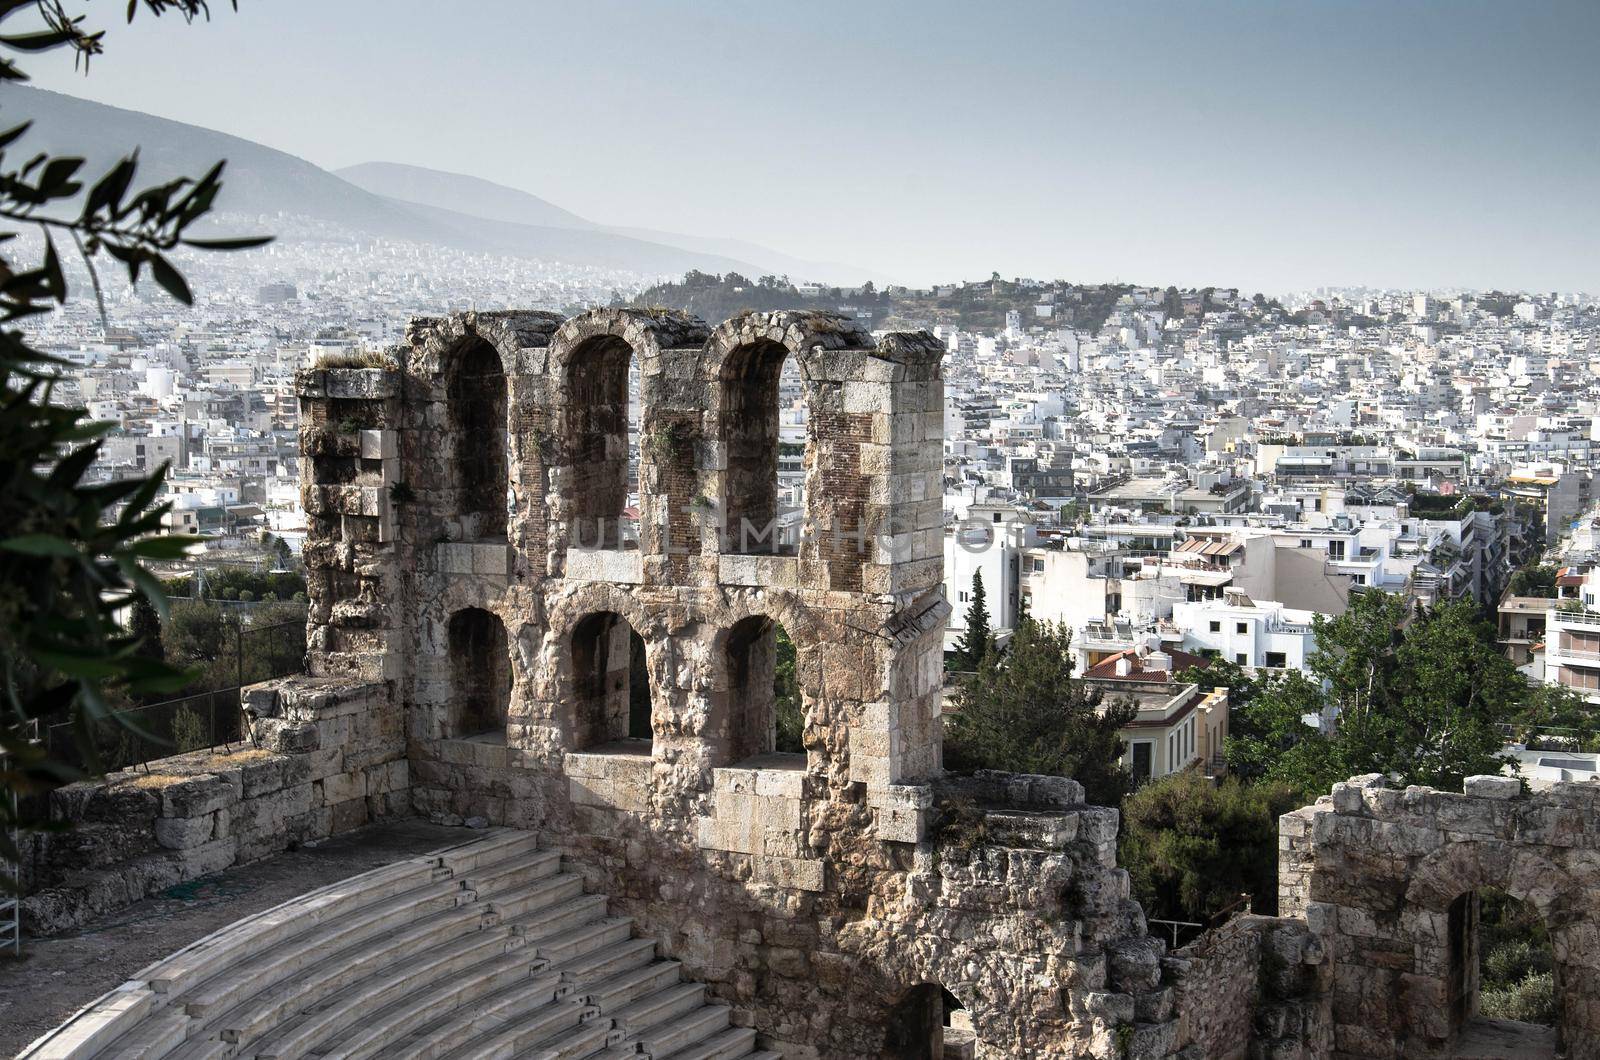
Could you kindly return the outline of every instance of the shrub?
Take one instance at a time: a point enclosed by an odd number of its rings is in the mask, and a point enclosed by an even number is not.
[[[172,722],[172,733],[177,752],[183,752],[193,750],[206,746],[206,728],[198,714],[185,707],[179,707],[174,715]]]
[[[1553,974],[1548,972],[1530,974],[1510,987],[1485,989],[1480,992],[1480,1011],[1483,1016],[1494,1019],[1513,1020],[1549,1026],[1556,1023],[1559,1013],[1559,1007],[1555,992]]]
[[[318,362],[317,367],[323,369],[359,369],[363,368],[393,370],[398,367],[395,361],[385,354],[377,351],[360,351],[324,355]]]
[[[1527,939],[1518,939],[1497,945],[1483,960],[1484,985],[1486,989],[1518,984],[1532,975],[1549,972],[1551,968],[1550,954],[1544,949],[1536,947]]]

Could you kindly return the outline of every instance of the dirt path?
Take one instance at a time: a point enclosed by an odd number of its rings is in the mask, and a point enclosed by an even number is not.
[[[90,1001],[159,958],[227,924],[321,886],[410,856],[471,839],[472,832],[414,820],[365,827],[321,843],[183,884],[99,920],[78,931],[45,939],[24,939],[20,960],[0,954],[0,1056],[11,1056]]]
[[[1490,1020],[1480,1018],[1463,1030],[1454,1045],[1451,1055],[1454,1060],[1551,1060],[1557,1056],[1554,1028],[1507,1020]]]

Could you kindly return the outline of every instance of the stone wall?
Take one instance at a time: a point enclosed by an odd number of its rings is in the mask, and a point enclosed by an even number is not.
[[[1324,943],[1332,967],[1333,1056],[1375,1058],[1449,1056],[1452,1038],[1473,1014],[1476,938],[1470,900],[1479,888],[1495,887],[1533,906],[1550,932],[1561,1004],[1559,1030],[1568,1057],[1600,1057],[1600,787],[1593,783],[1564,783],[1527,795],[1518,779],[1497,776],[1469,777],[1461,794],[1416,787],[1396,791],[1374,774],[1334,786],[1332,795],[1282,818],[1284,908],[1302,910],[1308,926]]]
[[[1246,915],[1233,918],[1172,955],[1165,963],[1175,983],[1176,1043],[1181,1055],[1208,1060],[1234,1060],[1262,1056],[1282,1060],[1315,1060],[1329,1056],[1331,1047],[1330,970],[1321,941],[1298,919]]]
[[[395,716],[383,687],[301,677],[252,687],[244,693],[246,709],[253,716],[257,745],[194,751],[56,790],[50,797],[50,818],[71,828],[27,833],[25,843],[23,920],[30,934],[47,935],[77,927],[89,919],[193,879],[381,819],[410,813],[409,771]]]

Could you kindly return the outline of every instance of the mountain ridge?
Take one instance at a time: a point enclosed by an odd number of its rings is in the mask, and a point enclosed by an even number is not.
[[[598,232],[756,263],[758,273],[784,274],[796,280],[824,281],[852,286],[869,279],[881,286],[888,278],[858,266],[799,258],[747,240],[701,236],[640,227],[601,225],[525,191],[477,177],[398,162],[372,161],[333,170],[335,174],[364,189],[410,204],[432,206],[491,220],[543,224]]]
[[[219,159],[228,160],[216,211],[227,214],[299,217],[335,224],[361,236],[609,268],[663,276],[691,270],[759,273],[765,267],[736,257],[688,249],[603,229],[530,224],[481,217],[375,193],[297,156],[228,133],[28,86],[8,85],[0,96],[0,128],[32,120],[32,128],[10,148],[14,157],[45,153],[86,158],[84,170],[91,180],[137,149],[140,186],[205,172]]]

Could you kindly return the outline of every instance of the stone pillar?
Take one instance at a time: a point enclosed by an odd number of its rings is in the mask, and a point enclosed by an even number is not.
[[[317,368],[302,373],[298,381],[302,412],[302,496],[309,526],[304,551],[310,605],[308,617],[308,672],[315,676],[373,680],[394,676],[392,667],[399,660],[392,606],[400,588],[395,579],[395,549],[400,535],[396,509],[415,497],[402,475],[398,428],[401,378],[397,368]]]

